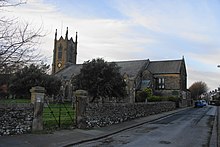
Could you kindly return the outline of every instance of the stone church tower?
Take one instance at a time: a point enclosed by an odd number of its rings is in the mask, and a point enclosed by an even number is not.
[[[68,26],[67,28],[65,38],[64,38],[61,36],[58,41],[57,38],[57,30],[56,28],[54,44],[53,57],[52,70],[52,74],[54,74],[61,70],[62,69],[67,67],[72,64],[76,64],[77,52],[77,31],[76,34],[75,42],[74,43],[72,36],[68,41]]]

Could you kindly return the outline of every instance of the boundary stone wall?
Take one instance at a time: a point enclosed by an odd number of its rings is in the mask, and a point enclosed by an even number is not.
[[[0,136],[11,135],[28,133],[31,132],[32,129],[33,113],[34,108],[33,104],[0,104]]]
[[[77,126],[80,128],[85,128],[102,127],[110,125],[115,124],[129,120],[141,117],[143,117],[168,111],[174,110],[176,107],[174,102],[152,102],[150,103],[108,103],[104,104],[86,103],[86,105],[80,115],[80,121],[79,121]]]

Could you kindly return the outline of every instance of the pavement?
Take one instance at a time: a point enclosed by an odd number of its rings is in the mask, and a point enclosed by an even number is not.
[[[216,116],[217,122],[216,120],[217,124],[216,126],[217,136],[217,147],[220,147],[220,106],[218,106],[217,111],[217,118]]]
[[[189,109],[192,107],[187,107],[189,108],[185,108],[177,109],[173,111],[165,112],[160,114],[152,115],[145,117],[128,121],[122,123],[109,126],[100,128],[96,128],[84,130],[84,129],[62,130],[56,131],[51,134],[29,134],[10,136],[1,136],[0,139],[0,147],[16,147],[49,147],[71,146],[74,146],[80,143],[97,140],[123,131],[143,124],[149,122],[159,119],[162,117],[166,117],[168,116],[187,109]],[[220,117],[216,117],[215,122],[212,129],[217,131],[213,131],[210,144],[215,146],[217,140],[215,139],[219,139],[217,134],[219,127],[218,128],[219,124],[220,121],[217,121]],[[219,109],[218,107],[218,111],[220,111]]]
[[[218,106],[217,110],[217,114],[215,123],[218,123],[216,125],[216,129],[215,129],[217,133],[217,138],[216,136],[217,140],[217,147],[220,147],[220,106]]]
[[[211,131],[211,136],[209,144],[209,147],[220,147],[220,106],[217,106],[215,110],[216,110],[215,114],[216,112],[215,118],[213,124],[212,133]]]

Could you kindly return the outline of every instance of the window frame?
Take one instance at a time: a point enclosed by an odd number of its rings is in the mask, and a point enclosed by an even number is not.
[[[165,78],[163,77],[158,77],[160,78],[156,78],[156,88],[159,90],[165,89]]]

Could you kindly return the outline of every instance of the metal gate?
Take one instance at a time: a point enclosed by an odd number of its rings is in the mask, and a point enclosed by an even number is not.
[[[61,96],[56,100],[51,102],[46,98],[45,100],[43,114],[43,118],[44,128],[53,128],[51,129],[58,128],[72,128],[74,127],[76,123],[75,124],[76,119],[75,114],[75,105],[71,102],[64,102]]]

